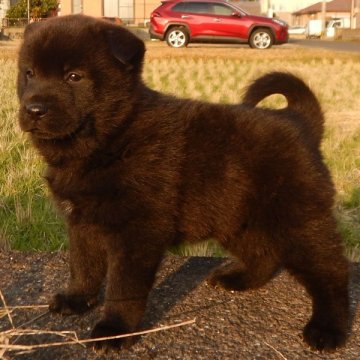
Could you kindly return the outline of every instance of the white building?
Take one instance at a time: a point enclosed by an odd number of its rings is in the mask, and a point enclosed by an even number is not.
[[[270,10],[274,11],[275,12],[294,12],[298,10],[314,4],[319,2],[322,0],[290,0],[292,1],[286,0],[260,0],[261,6],[261,10],[264,14],[265,13]],[[329,1],[331,0],[327,0],[325,1]]]
[[[0,26],[1,28],[2,20],[6,15],[7,10],[10,8],[10,0],[0,0]]]
[[[286,21],[290,24],[292,19],[291,15],[292,13],[309,6],[317,3],[322,0],[260,0],[261,9],[261,13],[270,17],[276,16]],[[326,0],[327,2],[332,0]]]

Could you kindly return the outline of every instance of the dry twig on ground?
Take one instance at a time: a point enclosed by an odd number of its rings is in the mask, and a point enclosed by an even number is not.
[[[46,305],[13,306],[8,307],[4,297],[0,289],[0,297],[4,305],[4,309],[0,309],[0,314],[4,311],[8,318],[11,325],[11,329],[3,331],[0,331],[0,358],[3,358],[6,352],[19,351],[33,351],[41,348],[45,348],[69,345],[80,345],[84,347],[86,346],[83,344],[91,343],[95,341],[102,341],[137,336],[162,331],[193,324],[195,323],[195,318],[177,324],[167,325],[152,329],[114,336],[92,339],[86,339],[80,340],[75,331],[53,331],[45,329],[38,330],[32,329],[22,329],[15,326],[11,316],[11,312],[17,309],[35,309],[47,307]],[[64,341],[32,345],[12,344],[9,342],[13,337],[17,337],[15,341],[22,336],[30,336],[45,335],[43,334],[60,336],[68,340]],[[47,313],[47,311],[34,319],[21,325],[22,326],[27,325]]]

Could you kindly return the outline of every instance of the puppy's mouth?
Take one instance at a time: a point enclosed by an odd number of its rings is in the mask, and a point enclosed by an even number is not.
[[[81,120],[76,127],[68,132],[64,133],[60,133],[49,131],[40,127],[36,126],[26,129],[22,129],[26,132],[30,133],[34,137],[40,140],[64,141],[76,139],[81,134],[85,135],[89,134],[89,130],[94,128],[94,119],[91,114],[87,114],[87,115],[81,118]]]

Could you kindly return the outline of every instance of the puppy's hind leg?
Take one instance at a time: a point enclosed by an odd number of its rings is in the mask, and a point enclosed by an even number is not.
[[[60,313],[64,315],[77,314],[81,314],[89,310],[97,304],[99,291],[103,280],[106,274],[106,255],[105,250],[102,246],[102,240],[96,237],[96,231],[89,226],[83,226],[77,225],[69,228],[70,250],[70,281],[66,290],[55,295],[49,305],[50,311]]]
[[[307,227],[292,245],[292,249],[288,251],[286,267],[305,287],[312,298],[313,310],[312,317],[304,329],[304,339],[312,349],[330,351],[344,345],[350,329],[350,317],[348,288],[349,278],[349,267],[348,262],[342,253],[341,239],[337,233],[333,219],[329,221],[320,221]]]
[[[219,267],[211,274],[207,280],[208,284],[228,290],[241,291],[260,287],[267,283],[276,273],[280,269],[280,264],[274,251],[266,242],[263,235],[260,240],[259,234],[247,232],[247,235],[242,236],[241,240],[233,239],[228,249],[237,258]],[[243,244],[246,246],[241,246]]]

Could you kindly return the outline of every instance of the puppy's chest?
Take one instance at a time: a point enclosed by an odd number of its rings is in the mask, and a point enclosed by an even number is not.
[[[79,168],[74,168],[56,169],[49,167],[44,177],[45,177],[49,187],[56,199],[63,201],[68,201],[75,204],[80,203],[84,200],[90,201],[92,199],[105,198],[109,196],[113,196],[120,191],[120,183],[117,174],[110,173],[104,174],[100,172],[85,172]]]

